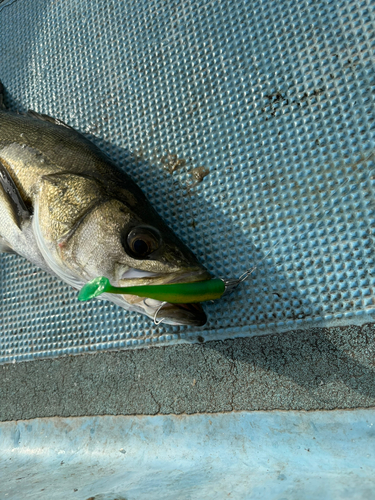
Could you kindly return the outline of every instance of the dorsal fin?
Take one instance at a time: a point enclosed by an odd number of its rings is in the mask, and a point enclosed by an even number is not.
[[[4,102],[4,87],[1,81],[0,82],[0,109],[6,109]]]
[[[40,113],[38,113],[32,110],[27,110],[27,115],[34,118],[57,125],[65,127],[71,130],[75,130],[74,129],[62,121],[58,119],[51,117],[48,115]]]

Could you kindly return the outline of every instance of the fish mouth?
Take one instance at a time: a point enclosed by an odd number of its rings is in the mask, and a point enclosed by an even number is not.
[[[147,309],[147,314],[154,319],[155,324],[163,323],[173,325],[196,326],[203,326],[207,321],[207,317],[200,303],[178,304],[173,304],[145,298],[143,302]]]
[[[210,273],[204,269],[192,270],[170,273],[172,274],[150,272],[132,268],[123,273],[118,283],[118,286],[124,286],[153,285],[179,283],[188,283],[213,279]]]
[[[168,325],[200,326],[206,325],[207,320],[207,316],[200,304],[171,304],[168,302],[160,302],[159,300],[147,299],[143,299],[146,314],[152,318],[156,324],[164,323]]]
[[[200,303],[174,304],[153,299],[140,297],[131,295],[122,295],[123,299],[141,312],[154,320],[155,324],[165,323],[163,324],[190,326],[202,326],[207,322],[207,317]],[[133,269],[130,269],[124,273],[119,281],[119,286],[148,285],[182,283],[187,283],[210,280],[213,277],[204,269],[169,274],[155,273]]]
[[[163,322],[169,324],[191,326],[204,326],[207,321],[207,317],[200,303],[180,304],[174,304],[166,303],[159,310],[154,317],[154,320],[157,324]]]

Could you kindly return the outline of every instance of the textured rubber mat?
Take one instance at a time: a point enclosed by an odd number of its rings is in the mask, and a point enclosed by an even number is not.
[[[16,256],[2,255],[0,273],[0,362],[89,351],[171,344],[176,342],[268,333],[315,325],[329,325],[368,321],[375,310],[374,206],[375,94],[374,52],[375,42],[375,4],[368,1],[293,1],[267,0],[177,1],[33,0],[14,0],[0,3],[0,78],[6,86],[8,105],[21,110],[29,108],[60,118],[89,136],[137,181],[160,214],[217,277],[235,277],[262,261],[248,280],[230,296],[205,306],[210,321],[202,328],[155,326],[149,319],[105,302],[77,303],[76,292]]]

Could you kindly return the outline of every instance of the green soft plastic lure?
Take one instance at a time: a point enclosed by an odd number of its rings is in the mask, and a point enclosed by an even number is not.
[[[164,302],[173,303],[194,303],[218,299],[223,295],[228,287],[225,281],[218,279],[189,283],[182,283],[159,285],[147,285],[123,287],[118,287],[112,286],[106,277],[98,277],[85,284],[79,293],[78,298],[81,301],[87,301],[104,293],[125,294],[154,299]]]

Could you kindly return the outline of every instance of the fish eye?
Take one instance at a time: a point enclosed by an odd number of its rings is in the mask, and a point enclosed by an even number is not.
[[[134,228],[127,234],[126,239],[126,249],[135,259],[142,259],[146,258],[160,247],[161,242],[161,238],[159,232],[155,229],[149,226],[139,226]]]

